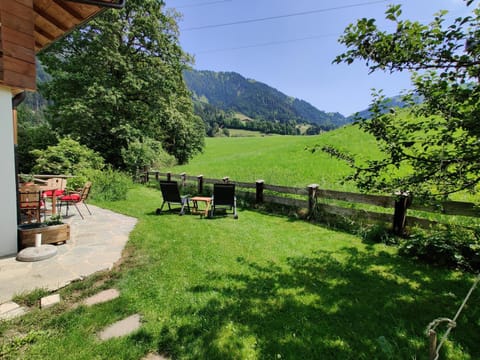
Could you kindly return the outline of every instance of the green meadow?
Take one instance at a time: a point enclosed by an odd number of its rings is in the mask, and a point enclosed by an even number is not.
[[[204,177],[221,179],[227,175],[232,181],[251,182],[261,179],[267,184],[300,187],[305,187],[311,184],[317,184],[323,189],[356,192],[360,192],[353,182],[345,182],[345,177],[352,173],[352,169],[343,161],[339,160],[320,150],[312,153],[311,149],[328,145],[353,156],[361,162],[370,159],[379,158],[381,155],[372,136],[363,132],[355,124],[314,136],[278,136],[220,137],[206,138],[206,145],[204,151],[189,162],[189,164],[160,170],[162,172],[170,171],[174,174],[186,173],[193,176],[202,174]],[[480,202],[479,196],[466,192],[451,195],[453,201]]]
[[[343,128],[316,136],[267,136],[261,137],[207,138],[204,153],[196,157],[187,165],[174,167],[170,169],[159,169],[163,172],[170,171],[176,174],[184,172],[194,176],[202,174],[209,178],[222,178],[227,176],[234,181],[253,182],[260,179],[264,180],[267,184],[304,187],[310,184],[319,184],[321,188],[350,191],[357,189],[353,183],[342,184],[342,180],[351,170],[346,164],[321,151],[312,152],[308,150],[316,146],[334,145],[343,151],[355,154],[361,154],[365,158],[371,158],[379,155],[373,138],[360,131],[357,126],[348,126]]]

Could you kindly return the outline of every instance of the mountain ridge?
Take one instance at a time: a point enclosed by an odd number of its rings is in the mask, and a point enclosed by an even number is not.
[[[324,130],[334,129],[348,123],[347,118],[338,112],[330,113],[320,110],[304,100],[289,96],[266,84],[256,80],[246,78],[235,72],[218,72],[207,70],[192,70],[184,71],[184,79],[193,96],[194,101],[206,103],[223,111],[239,112],[253,119],[283,123],[294,122],[298,124],[306,123],[317,126]]]

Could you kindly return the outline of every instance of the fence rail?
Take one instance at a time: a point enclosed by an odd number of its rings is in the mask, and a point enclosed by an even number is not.
[[[153,177],[158,181],[162,177],[168,180],[178,179],[184,187],[189,182],[196,182],[199,194],[204,192],[204,184],[212,184],[220,182],[234,182],[239,189],[238,194],[257,203],[268,203],[299,208],[308,209],[308,215],[318,213],[360,220],[391,223],[395,233],[400,235],[405,233],[406,226],[416,226],[427,228],[440,222],[414,216],[407,215],[407,210],[416,210],[431,213],[476,217],[480,217],[480,207],[473,203],[448,201],[432,205],[413,204],[410,195],[402,194],[396,196],[372,195],[321,189],[317,184],[312,184],[303,188],[265,184],[263,180],[258,180],[254,183],[231,181],[228,176],[221,179],[206,178],[202,175],[190,176],[185,173],[178,174],[164,173],[157,171],[144,172],[140,180],[147,182]],[[351,204],[365,204],[394,210],[387,213],[355,208],[351,208]],[[322,199],[345,203],[347,205],[322,203]],[[248,191],[244,189],[255,189],[255,191]]]

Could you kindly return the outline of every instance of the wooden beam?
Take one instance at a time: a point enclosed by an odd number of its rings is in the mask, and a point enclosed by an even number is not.
[[[55,3],[60,7],[66,12],[70,14],[73,17],[79,22],[83,21],[84,20],[84,16],[83,16],[75,9],[71,6],[68,5],[67,2],[59,0],[53,0],[54,4]]]
[[[64,32],[66,32],[70,30],[70,28],[62,23],[61,23],[55,18],[46,13],[40,8],[39,7],[34,5],[34,10],[37,15],[41,17],[48,22]]]
[[[35,45],[34,26],[33,27],[34,19],[33,4],[32,0],[0,1],[0,50],[1,54],[0,59],[0,83],[12,89],[17,88],[35,90],[35,80],[36,76],[34,43]]]
[[[56,38],[55,36],[51,34],[46,32],[46,31],[41,28],[37,26],[34,27],[35,32],[47,39],[51,41],[52,41]]]

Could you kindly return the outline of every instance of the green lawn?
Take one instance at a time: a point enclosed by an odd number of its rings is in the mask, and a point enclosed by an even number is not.
[[[428,359],[428,345],[424,332],[428,323],[438,317],[452,317],[472,284],[473,276],[434,268],[408,261],[397,256],[394,248],[363,243],[358,237],[289,218],[240,209],[238,221],[229,216],[206,220],[194,215],[154,214],[161,201],[159,191],[139,186],[131,190],[126,201],[98,204],[116,211],[137,217],[139,221],[128,244],[122,265],[113,271],[104,285],[97,277],[61,291],[66,303],[53,308],[34,312],[14,321],[0,323],[1,358],[12,359],[138,359],[153,350],[177,359]],[[442,359],[480,359],[480,322],[479,295],[476,291],[450,336]],[[130,336],[101,343],[94,335],[106,326],[133,313],[140,313],[144,321],[141,330]],[[121,297],[111,302],[90,308],[71,306],[71,302],[77,301],[101,287],[116,286],[121,292]],[[30,334],[27,339],[21,340],[21,334]]]

